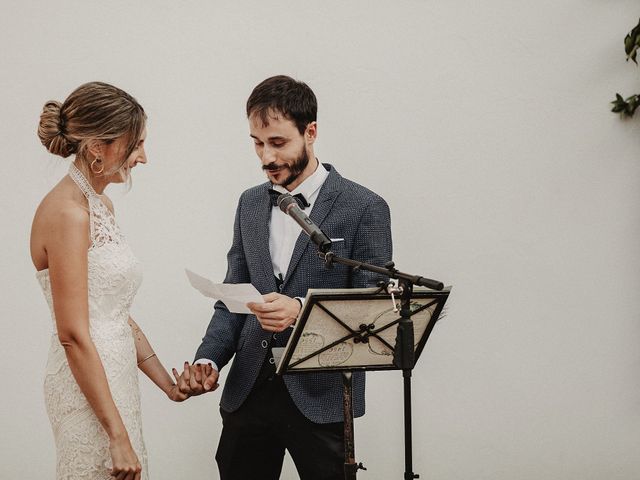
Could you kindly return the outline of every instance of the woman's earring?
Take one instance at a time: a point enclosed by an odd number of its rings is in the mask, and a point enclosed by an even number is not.
[[[90,168],[93,173],[97,175],[101,174],[104,170],[104,166],[102,160],[98,157],[97,156],[91,164],[90,163]],[[98,166],[99,164],[99,170],[96,170],[95,166],[97,162]]]

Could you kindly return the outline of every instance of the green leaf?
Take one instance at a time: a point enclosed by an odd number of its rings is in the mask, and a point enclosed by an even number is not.
[[[629,34],[625,37],[624,42],[625,52],[628,57],[633,48],[634,44],[632,37]]]
[[[627,61],[630,59],[637,64],[637,51],[640,46],[640,19],[638,24],[628,33],[624,40],[625,52],[627,56]]]
[[[616,93],[616,98],[614,101],[610,102],[613,106],[611,111],[615,113],[619,113],[624,116],[628,117],[632,117],[640,105],[640,94],[636,94],[623,99],[621,95]]]
[[[626,107],[626,104],[624,100],[621,95],[616,93],[616,98],[614,101],[610,102],[613,106],[612,110],[611,111],[615,113],[619,113],[625,111]]]

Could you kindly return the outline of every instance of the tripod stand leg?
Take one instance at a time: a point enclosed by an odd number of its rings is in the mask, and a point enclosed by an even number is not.
[[[345,461],[344,466],[345,480],[355,480],[358,467],[355,462],[355,448],[354,441],[353,418],[352,393],[352,372],[342,372],[343,382],[343,407],[344,429],[344,453]]]
[[[411,390],[411,369],[407,369],[403,371],[404,389],[404,416],[405,438],[405,467],[404,480],[413,480],[420,477],[412,471],[412,433]]]

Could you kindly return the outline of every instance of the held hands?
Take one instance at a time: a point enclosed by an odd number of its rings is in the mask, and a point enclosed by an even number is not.
[[[183,373],[179,375],[175,368],[171,369],[176,380],[176,385],[174,385],[168,394],[172,400],[180,402],[191,396],[196,396],[208,392],[213,391],[218,388],[218,371],[210,365],[197,364],[191,365],[185,361]]]
[[[256,317],[264,330],[274,332],[282,332],[291,325],[294,324],[301,309],[301,305],[299,301],[293,298],[277,293],[271,293],[263,295],[264,303],[248,303],[247,306]]]

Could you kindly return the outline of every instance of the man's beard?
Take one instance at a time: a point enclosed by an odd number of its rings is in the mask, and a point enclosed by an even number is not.
[[[309,163],[309,158],[306,151],[306,149],[303,145],[301,152],[297,158],[292,162],[288,166],[290,173],[288,177],[283,181],[279,185],[286,187],[295,181],[304,171],[307,167]],[[275,164],[270,164],[262,168],[265,170],[270,170],[270,166]]]

